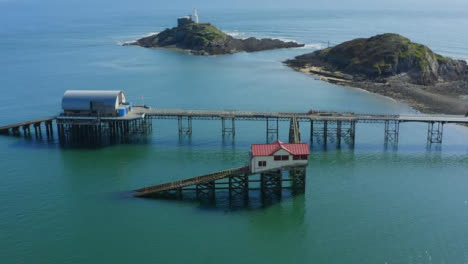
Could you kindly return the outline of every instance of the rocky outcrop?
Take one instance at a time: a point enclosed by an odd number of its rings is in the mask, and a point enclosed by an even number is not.
[[[136,45],[148,48],[162,47],[163,48],[175,48],[187,50],[196,55],[214,55],[229,54],[242,51],[251,52],[275,49],[301,47],[305,45],[292,42],[286,42],[275,39],[258,39],[254,38],[242,39],[236,39],[224,33],[211,24],[197,24],[193,23],[162,31],[161,33],[139,39],[135,42],[125,45]]]
[[[466,61],[457,60],[441,56],[433,52],[426,46],[412,42],[408,39],[397,34],[383,34],[368,38],[361,38],[342,43],[336,46],[302,55],[290,60],[285,61],[285,64],[299,71],[316,76],[325,81],[357,87],[404,101],[421,111],[432,113],[465,114],[468,110],[468,67]]]
[[[336,46],[300,56],[285,62],[288,65],[295,67],[316,66],[321,67],[330,72],[337,71],[353,75],[355,80],[371,80],[379,82],[385,82],[387,78],[395,75],[404,74],[408,76],[411,83],[423,85],[433,85],[439,82],[467,80],[468,69],[466,61],[456,60],[442,56],[433,52],[426,46],[412,42],[408,39],[397,34],[392,34],[388,33],[368,38],[361,38],[342,43]]]

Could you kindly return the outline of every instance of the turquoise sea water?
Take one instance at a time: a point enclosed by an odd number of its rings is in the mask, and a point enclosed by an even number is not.
[[[444,143],[438,148],[426,149],[426,126],[421,124],[402,124],[398,149],[385,149],[383,142],[383,126],[375,124],[360,124],[357,128],[356,148],[337,149],[330,143],[327,150],[314,145],[307,174],[306,193],[266,208],[250,208],[231,210],[225,207],[205,207],[195,203],[131,198],[129,191],[146,185],[166,182],[242,165],[247,161],[250,144],[265,141],[265,123],[238,121],[236,139],[221,138],[221,122],[194,121],[192,138],[178,138],[176,121],[167,120],[153,122],[153,134],[147,144],[121,145],[95,150],[63,150],[53,144],[0,136],[0,263],[126,263],[138,261],[163,263],[468,263],[468,128],[451,125],[445,126]],[[437,53],[468,60],[467,12],[351,11],[199,11],[201,20],[210,22],[238,37],[258,36],[295,40],[306,44],[306,48],[212,57],[199,57],[177,52],[120,46],[119,44],[174,25],[176,17],[187,10],[154,10],[115,8],[111,11],[67,13],[45,12],[45,6],[37,11],[6,2],[0,4],[0,90],[0,125],[56,114],[60,111],[60,99],[65,89],[123,89],[132,102],[167,108],[306,111],[312,107],[316,109],[385,113],[415,113],[410,107],[387,98],[351,88],[324,83],[285,67],[280,61],[335,43],[385,32],[396,32],[428,45]],[[280,139],[287,141],[287,123],[281,125]],[[302,125],[303,139],[308,140],[308,125]]]

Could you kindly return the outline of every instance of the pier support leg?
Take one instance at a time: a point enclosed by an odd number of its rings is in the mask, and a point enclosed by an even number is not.
[[[19,127],[14,127],[13,129],[12,127],[12,132],[14,136],[20,136],[20,131]]]
[[[196,199],[198,199],[205,200],[205,199],[209,200],[214,201],[216,197],[215,187],[215,183],[214,181],[206,183],[196,185]]]
[[[442,144],[443,128],[444,123],[442,122],[432,122],[428,124],[428,128],[427,143],[429,145],[431,145],[435,143],[438,144]]]
[[[229,198],[230,202],[236,201],[240,200],[247,204],[248,200],[248,176],[246,175],[234,175],[230,177],[229,178]]]
[[[294,117],[290,120],[289,139],[289,143],[297,143],[301,142],[300,134],[299,123],[297,120],[298,119]]]
[[[49,126],[50,136],[51,140],[53,137],[53,125],[52,121],[49,121],[47,122]]]
[[[273,140],[277,141],[279,137],[279,119],[277,118],[267,118],[266,121],[266,143],[270,143],[272,139]]]
[[[341,129],[342,127],[342,123],[341,121],[337,121],[337,128],[336,133],[337,143],[337,147],[340,148],[341,146],[341,141],[342,133]]]
[[[326,120],[324,121],[323,122],[323,142],[325,146],[327,145],[328,135],[328,121]]]
[[[30,129],[30,125],[24,125],[23,127],[23,131],[24,137],[29,137],[31,136]]]
[[[230,135],[235,136],[235,119],[234,117],[230,118],[221,117],[222,123],[222,135],[225,136],[227,134],[232,134]],[[226,122],[226,119],[231,119],[231,126],[229,127]]]
[[[300,194],[305,192],[306,174],[306,167],[296,167],[298,168],[293,168],[289,170],[290,177],[292,180],[291,189],[292,187],[292,193],[293,195]]]
[[[312,120],[310,120],[310,140],[311,146],[313,145],[314,131],[314,121]]]
[[[263,203],[269,203],[276,198],[276,199],[280,200],[281,199],[282,191],[282,172],[283,171],[279,170],[277,171],[269,172],[261,174],[261,194]]]
[[[50,137],[50,133],[48,124],[46,121],[45,125],[46,131],[46,135],[48,139]]]
[[[328,125],[327,121],[321,120],[314,120],[316,121],[311,121],[311,141],[312,143],[315,137],[317,143],[322,143],[326,145],[328,138],[327,140],[328,129]]]
[[[189,117],[179,116],[178,117],[178,125],[179,135],[188,134],[186,135],[191,135],[192,133],[192,117],[188,116]],[[184,121],[186,121],[186,123],[184,126]]]
[[[339,121],[337,136],[339,133],[338,140],[339,147],[341,144],[340,139],[344,140],[348,145],[353,146],[354,146],[355,134],[355,121]]]
[[[399,121],[397,120],[386,120],[385,123],[385,143],[386,145],[390,144],[394,146],[396,146],[398,145],[399,135]]]

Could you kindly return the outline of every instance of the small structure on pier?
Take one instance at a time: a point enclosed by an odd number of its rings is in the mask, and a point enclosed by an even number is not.
[[[254,144],[251,146],[250,173],[259,173],[264,171],[268,171],[284,167],[307,166],[310,153],[310,151],[307,143],[284,143],[280,141],[277,141],[271,144]]]
[[[137,135],[146,135],[150,133],[151,129],[151,122],[146,119],[145,114],[136,113],[131,104],[127,102],[123,91],[89,90],[72,90],[66,91],[62,99],[62,103],[63,113],[56,117],[58,131],[59,141],[62,146],[99,146],[120,143],[128,143],[135,139]]]
[[[122,116],[126,114],[131,106],[129,103],[126,103],[126,99],[123,91],[93,90],[67,90],[62,99],[62,108],[65,115],[72,116],[90,116],[94,115],[105,116]],[[127,109],[127,111],[119,111],[119,109]]]
[[[227,197],[230,203],[234,201],[240,201],[245,204],[248,204],[250,195],[259,191],[259,195],[263,204],[268,203],[274,200],[280,200],[283,195],[283,190],[286,189],[293,195],[305,192],[306,173],[306,168],[308,164],[309,148],[307,143],[296,143],[288,144],[278,141],[272,144],[256,144],[252,145],[252,153],[250,163],[248,166],[225,170],[177,181],[156,185],[135,190],[134,197],[153,197],[158,198],[181,199],[187,198],[194,199],[207,199],[214,202],[217,196]],[[222,190],[228,190],[227,196],[223,194]],[[285,170],[290,173],[284,174]]]

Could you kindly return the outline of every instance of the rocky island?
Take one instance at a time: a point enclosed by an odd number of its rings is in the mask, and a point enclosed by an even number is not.
[[[147,37],[142,38],[134,42],[125,44],[126,45],[136,45],[147,48],[172,48],[184,50],[196,55],[215,55],[230,54],[238,52],[252,52],[275,49],[302,47],[305,45],[292,42],[286,42],[276,39],[258,39],[253,37],[245,39],[237,39],[225,33],[208,23],[198,23],[198,16],[196,15],[184,17],[178,19],[178,26]]]
[[[299,71],[317,76],[321,79],[329,82],[353,86],[404,101],[421,111],[429,113],[464,114],[468,112],[468,67],[466,61],[452,59],[435,53],[426,46],[411,42],[408,38],[395,34],[386,33],[369,38],[360,38],[345,42],[339,45],[299,56],[291,60],[286,60],[285,64]]]

